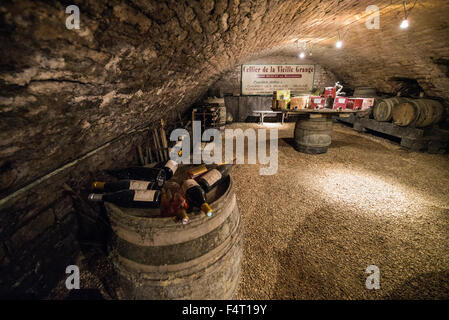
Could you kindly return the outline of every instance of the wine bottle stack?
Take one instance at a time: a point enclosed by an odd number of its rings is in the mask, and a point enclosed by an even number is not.
[[[189,170],[182,185],[172,180],[178,168],[178,163],[172,160],[165,162],[159,163],[152,167],[131,167],[115,170],[110,170],[106,172],[119,180],[113,182],[95,181],[92,185],[94,192],[88,196],[89,201],[101,202],[105,201],[113,203],[121,207],[132,208],[158,208],[161,216],[174,218],[186,225],[189,221],[189,214],[196,208],[208,217],[212,217],[214,213],[207,200],[207,194],[215,188],[228,177],[234,165],[223,163],[209,166],[200,165]]]

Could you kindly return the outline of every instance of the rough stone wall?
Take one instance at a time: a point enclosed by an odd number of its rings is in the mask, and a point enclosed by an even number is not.
[[[226,72],[209,88],[208,93],[210,95],[237,95],[241,94],[241,65],[239,65],[234,68]],[[248,64],[315,64],[312,59],[300,59],[297,54],[295,55],[280,55],[263,57],[250,61],[244,63]],[[314,81],[313,87],[317,88],[321,88],[325,86],[332,86],[337,80],[333,73],[320,65],[316,65]]]
[[[86,201],[90,184],[97,179],[102,180],[106,175],[100,169],[117,168],[130,164],[137,164],[136,145],[142,144],[147,132],[143,131],[120,138],[81,160],[75,161],[48,177],[43,177],[41,182],[23,192],[19,192],[2,199],[3,203],[0,212],[0,274],[0,297],[39,298],[45,296],[61,278],[66,276],[65,270],[68,265],[76,264],[76,258],[81,252],[79,241],[102,245],[106,239],[107,231],[101,209],[98,205],[90,204]]]
[[[415,77],[430,94],[448,97],[449,80],[444,70],[449,56],[449,47],[446,35],[448,3],[439,1],[420,1],[411,16],[411,28],[405,32],[397,28],[402,14],[400,2],[381,15],[381,30],[366,30],[364,23],[353,24],[346,35],[344,49],[336,50],[333,46],[337,30],[357,15],[363,14],[370,1],[274,1],[214,0],[190,1],[73,1],[81,10],[81,30],[68,30],[65,26],[65,7],[60,1],[34,1],[21,0],[3,2],[0,6],[2,43],[0,73],[1,88],[0,97],[1,108],[0,158],[9,159],[17,170],[17,177],[7,192],[16,190],[46,173],[131,129],[163,116],[173,108],[185,109],[202,95],[221,73],[270,50],[293,43],[298,39],[317,39],[321,41],[314,47],[314,61],[333,72],[338,77],[354,85],[371,84],[387,92],[390,87],[388,79],[393,76]],[[382,7],[391,1],[379,1],[378,6]]]
[[[381,0],[377,2],[378,7],[391,6],[381,14],[381,30],[366,30],[363,22],[350,25],[342,51],[334,49],[336,30],[345,26],[363,13],[372,0],[307,0],[303,1],[291,0],[113,0],[107,1],[75,0],[70,2],[51,0],[7,0],[0,3],[0,171],[0,266],[8,270],[7,286],[21,292],[39,292],[38,285],[32,287],[25,285],[38,279],[41,284],[52,274],[46,254],[58,245],[63,256],[59,261],[69,261],[77,249],[67,239],[65,226],[70,226],[72,234],[76,226],[64,217],[58,218],[60,206],[69,218],[77,209],[72,210],[61,190],[64,183],[82,188],[97,170],[132,162],[130,152],[139,136],[127,139],[90,157],[42,182],[38,179],[106,144],[127,132],[163,117],[170,118],[172,109],[184,110],[201,97],[222,74],[243,63],[268,55],[285,54],[296,55],[295,42],[299,38],[318,42],[313,48],[313,61],[351,85],[372,85],[387,93],[393,89],[392,77],[413,77],[431,95],[449,98],[448,62],[449,58],[449,39],[447,35],[449,2],[437,0],[419,1],[410,18],[411,26],[406,32],[398,29],[402,13],[402,1]],[[79,31],[65,28],[65,7],[70,4],[79,5],[81,22]]]

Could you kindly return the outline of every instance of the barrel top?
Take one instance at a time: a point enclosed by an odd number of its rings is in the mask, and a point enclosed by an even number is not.
[[[200,224],[215,217],[215,214],[210,218],[205,216],[202,212],[197,209],[189,213],[190,221],[187,225],[183,225],[179,221],[175,221],[175,217],[161,217],[159,209],[124,208],[108,202],[105,202],[106,211],[110,214],[115,213],[129,216],[129,219],[141,221],[147,223],[151,221],[151,225],[155,227],[168,227],[170,226],[183,228],[195,225]],[[232,189],[232,181],[229,175],[224,181],[207,194],[207,199],[209,204],[214,211],[217,207],[221,207],[223,201],[232,201],[232,199],[228,199]]]

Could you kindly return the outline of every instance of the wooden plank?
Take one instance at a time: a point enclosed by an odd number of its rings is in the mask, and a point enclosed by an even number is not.
[[[151,148],[149,144],[148,147],[148,151],[149,163],[153,163],[152,149]]]
[[[312,109],[301,109],[297,110],[284,110],[281,112],[287,112],[291,114],[354,114],[360,112],[359,110],[346,109],[344,110],[324,109],[316,109],[318,110]]]
[[[184,123],[181,115],[180,112],[177,112],[177,113],[179,124],[181,127],[184,127]]]
[[[139,144],[137,147],[138,152],[139,160],[141,164],[141,166],[143,166],[147,163],[145,163],[143,153],[142,148]]]
[[[160,159],[160,157],[157,150],[158,149],[157,147],[157,143],[155,135],[153,133],[153,144],[154,146],[155,160],[158,162],[162,161]]]
[[[336,115],[335,118],[336,119],[341,122],[349,124],[354,124],[356,117],[355,115],[351,114],[349,115]]]
[[[156,128],[153,128],[153,136],[155,141],[156,151],[158,153],[159,157],[159,161],[164,161],[164,157],[162,152],[160,143],[159,141],[158,132]]]
[[[319,118],[332,118],[332,114],[316,114],[310,113],[312,114],[308,114],[308,116],[310,119]]]
[[[418,138],[423,137],[424,133],[423,129],[414,128],[406,127],[401,127],[389,122],[379,122],[373,119],[361,118],[356,120],[361,126],[365,128],[383,133],[402,138],[403,137],[414,138],[414,139]]]
[[[169,159],[168,148],[168,144],[166,136],[165,127],[165,122],[162,118],[161,121],[161,128],[160,128],[162,143],[163,153],[166,161],[167,160]]]

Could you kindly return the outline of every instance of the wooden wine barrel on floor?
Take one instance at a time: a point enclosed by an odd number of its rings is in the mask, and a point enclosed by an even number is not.
[[[224,182],[207,195],[215,215],[209,218],[201,213],[190,214],[190,223],[185,226],[171,218],[145,217],[145,210],[120,208],[110,203],[105,203],[113,232],[111,244],[111,259],[119,275],[122,294],[124,299],[232,299],[238,285],[242,255],[240,216],[230,176]]]
[[[408,99],[408,101],[399,104],[393,111],[393,121],[395,125],[402,126],[426,127],[428,126],[440,122],[443,116],[444,108],[441,103],[435,100],[425,99]]]
[[[391,121],[393,113],[394,108],[401,103],[408,101],[408,98],[395,97],[393,98],[381,99],[381,100],[377,102],[373,108],[373,116],[375,120],[382,122]]]
[[[372,116],[373,112],[373,108],[370,108],[357,112],[355,116],[358,118],[370,118]]]
[[[327,152],[332,139],[332,132],[333,126],[332,119],[328,117],[319,118],[298,119],[295,126],[294,138],[295,140],[295,146],[298,151],[311,154],[319,154]]]

